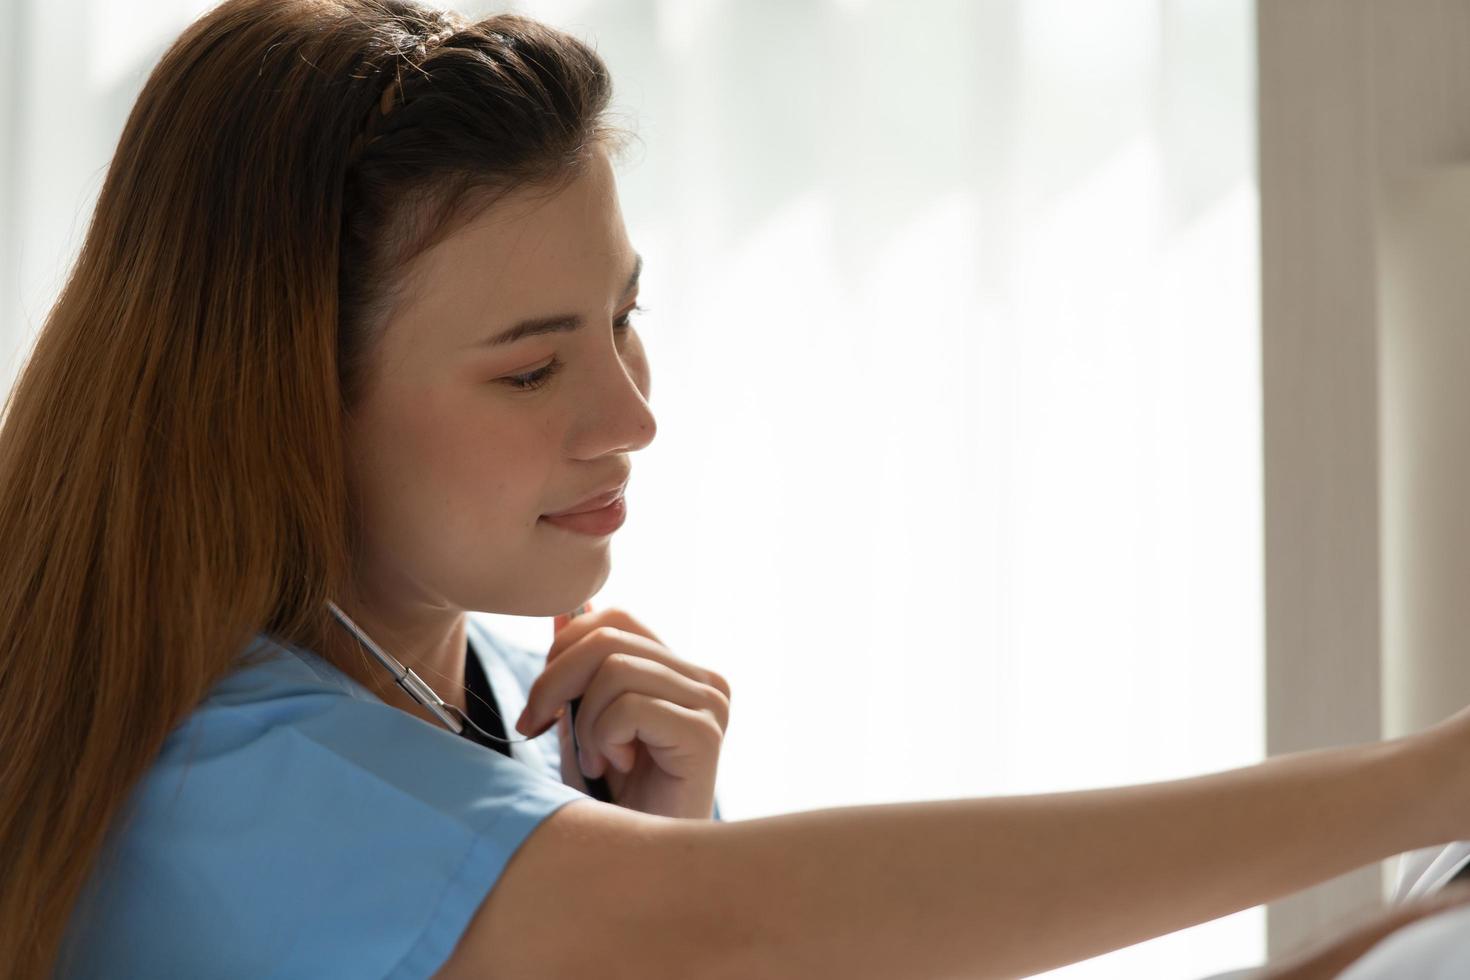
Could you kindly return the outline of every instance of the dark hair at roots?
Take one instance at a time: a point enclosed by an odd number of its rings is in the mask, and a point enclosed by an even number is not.
[[[612,88],[605,65],[588,45],[534,21],[507,13],[476,22],[403,0],[228,0],[192,24],[162,56],[130,112],[77,259],[5,405],[0,445],[0,959],[14,978],[44,978],[65,967],[65,932],[133,792],[171,733],[227,673],[255,633],[318,651],[329,625],[324,603],[350,580],[354,525],[345,474],[343,424],[362,391],[375,338],[397,300],[404,264],[510,190],[560,186],[580,173],[595,145],[617,148],[624,133],[605,122]]]

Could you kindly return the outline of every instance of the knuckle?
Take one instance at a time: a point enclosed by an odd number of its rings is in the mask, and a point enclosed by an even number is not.
[[[615,668],[620,670],[628,668],[635,665],[641,658],[625,652],[620,651],[609,654],[604,663],[611,665]]]
[[[710,748],[717,748],[722,744],[724,736],[724,730],[719,724],[717,719],[712,718],[708,713],[702,713],[706,723],[701,726]]]
[[[720,692],[728,703],[731,698],[731,688],[724,676],[714,671],[707,671],[709,684]]]
[[[723,732],[728,722],[730,706],[728,698],[721,689],[706,687],[705,692],[705,700],[707,704],[707,709],[719,724]]]
[[[611,606],[604,609],[605,617],[609,622],[621,624],[625,627],[634,621],[632,616],[622,606]]]
[[[623,633],[630,633],[659,642],[651,629],[644,623],[622,607],[607,607],[603,612],[605,620],[610,624],[610,628]]]
[[[611,720],[623,717],[624,715],[637,710],[637,705],[640,699],[647,697],[639,692],[631,690],[623,690],[611,698],[603,712],[603,716]]]

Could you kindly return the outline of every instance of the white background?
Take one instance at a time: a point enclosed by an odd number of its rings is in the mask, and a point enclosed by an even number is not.
[[[658,439],[634,459],[627,523],[614,540],[615,574],[594,604],[623,606],[650,625],[680,657],[720,670],[734,686],[733,713],[720,773],[720,804],[729,820],[839,805],[1069,790],[1174,778],[1248,764],[1263,758],[1260,398],[1253,10],[1245,0],[846,0],[648,0],[457,5],[469,14],[519,9],[595,43],[613,73],[619,117],[640,135],[621,170],[622,205],[634,245],[645,256],[640,329],[651,360]],[[14,0],[0,113],[0,383],[8,383],[74,257],[126,113],[161,50],[207,5],[183,0]],[[1254,909],[1048,974],[1068,978],[1190,977],[1262,959],[1264,914]],[[550,621],[488,616],[493,626],[529,644],[549,643]]]

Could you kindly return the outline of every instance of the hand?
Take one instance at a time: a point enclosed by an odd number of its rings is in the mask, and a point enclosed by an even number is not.
[[[1337,977],[1351,964],[1392,933],[1417,920],[1470,903],[1470,884],[1458,882],[1419,899],[1390,906],[1341,934],[1282,961],[1268,964],[1262,972],[1255,974],[1256,980],[1329,980]]]
[[[605,777],[618,805],[662,816],[712,819],[718,762],[729,717],[730,687],[721,675],[678,659],[650,630],[623,610],[614,607],[583,614],[563,623],[561,616],[545,669],[528,691],[526,710],[514,727],[520,732],[539,734],[557,722],[561,749],[563,781],[585,791],[584,777]],[[558,718],[557,711],[580,695],[576,735],[586,757],[578,761],[572,741],[569,709]]]

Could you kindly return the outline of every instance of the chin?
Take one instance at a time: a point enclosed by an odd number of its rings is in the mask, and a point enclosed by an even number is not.
[[[530,581],[523,583],[523,588],[513,595],[505,593],[483,597],[482,602],[486,604],[480,611],[489,613],[528,617],[553,617],[572,611],[595,597],[602,589],[610,574],[610,563],[604,562],[592,578],[574,579],[571,569],[561,569],[562,575],[558,580],[538,582]]]

